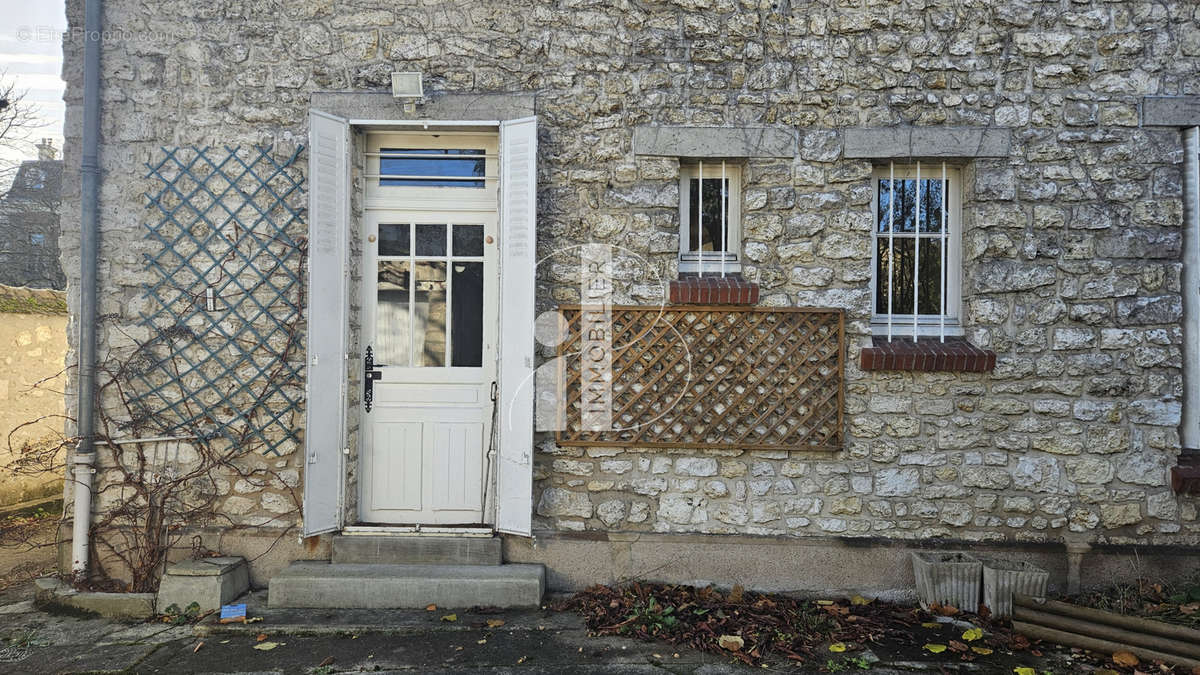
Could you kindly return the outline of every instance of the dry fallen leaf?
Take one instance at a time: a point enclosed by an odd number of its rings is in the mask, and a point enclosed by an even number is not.
[[[851,604],[857,606],[868,605],[871,601],[860,595],[854,595],[850,600]]]
[[[193,653],[197,653],[201,647],[205,644],[202,640],[196,644],[196,645],[193,650]]]
[[[263,633],[261,633],[256,636],[256,641],[261,642],[267,639],[267,634]]]
[[[436,611],[437,607],[436,604],[430,604],[425,607],[426,611]]]
[[[1017,675],[1036,675],[1036,671],[1030,667],[1017,667],[1012,671]]]
[[[962,638],[967,641],[974,641],[980,639],[983,635],[982,629],[978,628],[973,628],[967,630],[962,633]]]
[[[1133,653],[1126,651],[1118,651],[1112,655],[1112,661],[1120,666],[1127,667],[1138,665],[1139,660]]]
[[[949,643],[949,648],[953,651],[961,653],[965,653],[968,649],[967,645],[959,641],[951,640]]]
[[[942,624],[938,622],[924,622],[920,625],[925,628],[935,629],[941,626]]]
[[[523,663],[527,660],[528,656],[521,656],[516,662],[517,666]]]
[[[978,646],[971,646],[971,650],[977,654],[984,655],[989,655],[993,653],[993,651],[991,648]]]
[[[477,641],[477,644],[481,644],[480,645],[488,643],[486,639],[481,639]]]
[[[944,652],[947,648],[947,646],[943,644],[934,644],[928,643],[923,645],[923,649],[935,654]]]
[[[728,602],[733,603],[739,603],[743,601],[744,588],[739,584],[735,584],[730,591],[728,598]]]
[[[441,617],[441,621],[446,622],[455,622],[458,618],[456,614],[448,614]]]
[[[492,628],[499,627],[505,625],[505,621],[500,619],[488,619],[486,622],[487,627]]]
[[[829,651],[837,653],[845,652],[847,648],[845,644],[846,643],[839,642],[829,645]]]
[[[744,645],[744,640],[742,637],[735,635],[721,635],[718,640],[718,644],[721,648],[733,651],[739,651]]]
[[[332,665],[335,661],[334,657],[328,656],[320,662],[317,666],[320,668]]]
[[[280,643],[268,641],[257,643],[253,648],[257,650],[265,651],[274,649],[284,643]]]

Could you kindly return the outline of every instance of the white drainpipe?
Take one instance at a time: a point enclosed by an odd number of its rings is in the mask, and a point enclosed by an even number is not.
[[[1182,276],[1184,397],[1182,414],[1181,435],[1182,446],[1186,449],[1200,449],[1200,127],[1184,128],[1184,190],[1185,222],[1183,236]]]

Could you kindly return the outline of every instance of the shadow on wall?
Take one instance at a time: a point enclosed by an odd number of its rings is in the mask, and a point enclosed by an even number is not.
[[[12,466],[24,444],[59,443],[63,435],[65,409],[63,393],[66,385],[64,363],[67,350],[67,329],[68,321],[65,292],[0,286],[0,507],[62,494],[61,456],[43,471],[15,471]]]

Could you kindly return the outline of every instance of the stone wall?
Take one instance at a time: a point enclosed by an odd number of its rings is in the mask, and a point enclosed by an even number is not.
[[[64,403],[61,395],[67,379],[63,373],[67,344],[68,319],[63,294],[57,291],[20,289],[0,286],[0,507],[62,493],[62,474],[54,470],[39,474],[15,473],[6,467],[20,456],[24,444],[58,444],[64,427]]]
[[[539,246],[547,251],[586,241],[619,243],[671,279],[677,246],[677,160],[634,155],[632,129],[641,125],[769,126],[797,135],[794,159],[748,159],[744,166],[746,276],[762,284],[762,305],[838,306],[848,312],[846,447],[836,454],[560,448],[540,438],[536,465],[535,527],[554,528],[1015,540],[1199,543],[1196,502],[1172,496],[1165,478],[1179,451],[1181,143],[1177,130],[1138,126],[1142,96],[1200,93],[1200,10],[1191,2],[808,1],[778,3],[716,0],[556,2],[255,2],[172,0],[154,4],[111,0],[105,18],[117,37],[104,45],[102,311],[136,321],[129,307],[141,292],[142,165],[164,144],[293,143],[304,138],[309,95],[315,91],[387,91],[392,70],[421,70],[427,93],[534,93],[540,126]],[[895,126],[1001,128],[1012,138],[1007,157],[959,161],[964,171],[963,314],[968,339],[999,354],[994,374],[863,373],[854,364],[869,333],[870,159],[845,157],[846,128]],[[80,43],[67,42],[67,168],[77,167],[81,96]],[[652,274],[639,263],[619,282],[618,302],[652,303],[662,299]],[[539,277],[541,306],[578,299],[572,277],[548,270]],[[78,223],[66,222],[63,268],[77,270]],[[64,215],[78,213],[77,179],[69,175]],[[70,2],[70,25],[79,27],[81,3]],[[422,113],[396,104],[397,118]]]

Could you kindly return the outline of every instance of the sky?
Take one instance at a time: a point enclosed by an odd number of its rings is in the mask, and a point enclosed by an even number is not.
[[[35,142],[41,138],[52,138],[55,146],[61,150],[63,142],[63,126],[65,107],[62,98],[65,84],[61,79],[62,54],[61,47],[61,33],[66,29],[65,4],[62,0],[0,0],[0,79],[15,81],[18,90],[27,90],[26,103],[34,107],[43,125],[31,133],[30,140]],[[28,146],[17,151],[7,148],[0,148],[0,159],[36,159],[36,151]]]

